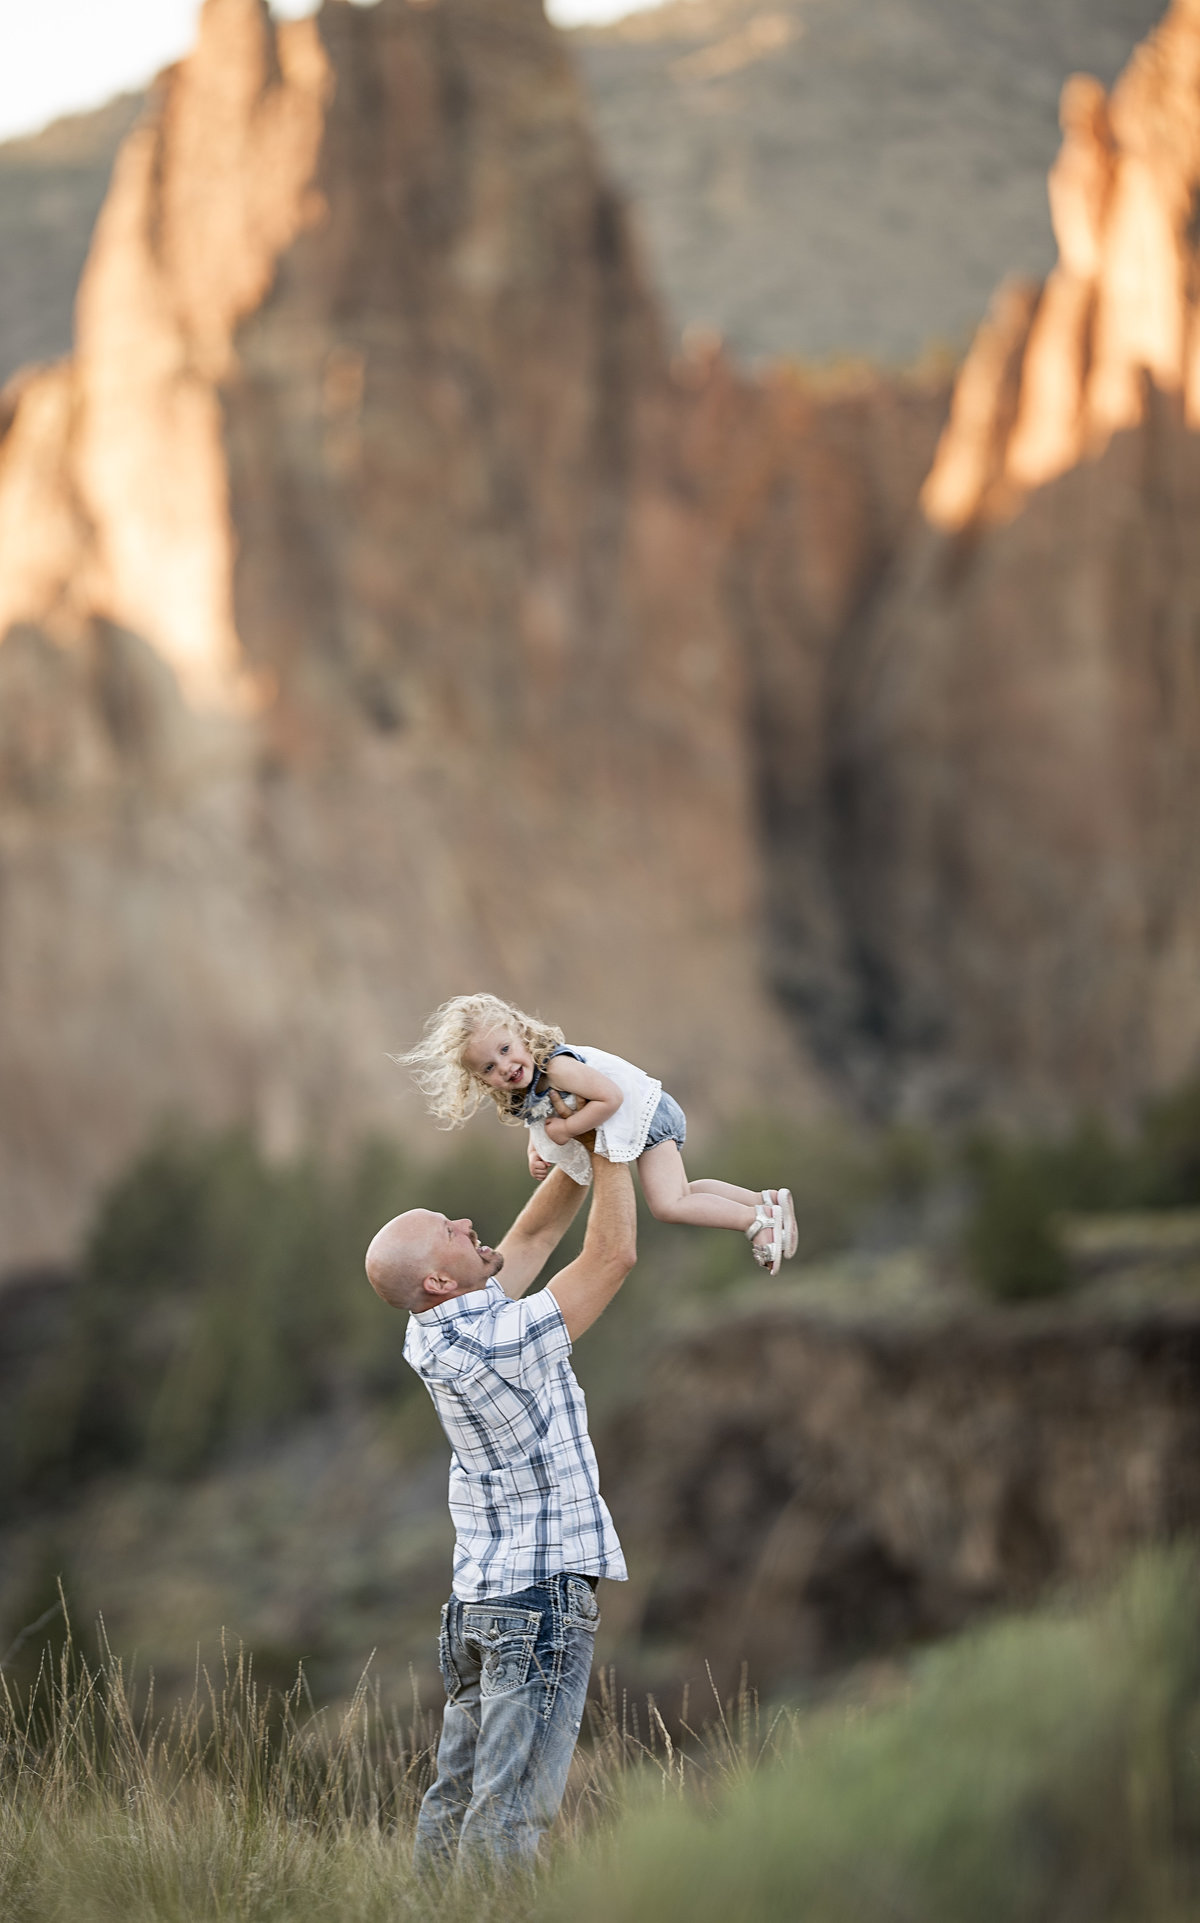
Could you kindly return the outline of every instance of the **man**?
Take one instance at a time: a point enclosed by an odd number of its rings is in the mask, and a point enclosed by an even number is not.
[[[385,1302],[411,1312],[404,1354],[428,1388],[451,1446],[450,1507],[456,1529],[453,1592],[442,1612],[439,1661],[447,1698],[435,1780],[420,1808],[414,1858],[417,1869],[444,1872],[456,1864],[483,1868],[499,1859],[532,1868],[542,1834],[558,1812],[582,1717],[598,1620],[596,1581],[627,1575],[620,1545],[600,1493],[583,1398],[568,1360],[573,1342],[614,1298],[636,1258],[636,1218],[629,1168],[593,1156],[593,1201],[582,1253],[543,1290],[522,1300],[572,1220],[585,1191],[559,1169],[549,1176],[496,1249],[481,1245],[471,1223],[416,1209],[394,1219],[372,1240],[366,1259],[368,1279]]]

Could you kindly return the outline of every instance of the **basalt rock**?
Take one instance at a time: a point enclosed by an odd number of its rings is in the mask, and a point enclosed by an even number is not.
[[[1047,286],[1004,289],[948,401],[946,380],[742,378],[701,341],[672,364],[623,209],[598,160],[569,63],[537,0],[328,0],[315,19],[274,25],[262,0],[206,0],[196,53],[168,76],[122,153],[81,292],[76,356],[6,389],[0,427],[0,1263],[50,1259],[70,1249],[97,1187],[170,1110],[212,1123],[244,1118],[280,1148],[419,1122],[387,1057],[441,995],[483,981],[647,1063],[703,1118],[763,1103],[810,1108],[842,1094],[874,1112],[1059,1118],[1084,1105],[1125,1113],[1200,1056],[1200,879],[1193,822],[1200,756],[1196,295],[1200,13],[1180,0],[1112,94],[1072,82],[1052,197],[1062,260]]]
[[[1057,1120],[1083,1108],[1129,1113],[1147,1094],[1193,1070],[1200,1055],[1200,870],[1194,826],[1200,794],[1200,701],[1194,645],[1200,617],[1200,461],[1195,207],[1200,190],[1200,10],[1180,0],[1107,99],[1096,83],[1078,77],[1063,94],[1064,147],[1050,184],[1061,261],[1045,287],[1003,287],[956,384],[952,413],[913,517],[870,601],[839,631],[823,661],[829,696],[818,708],[802,688],[780,714],[769,764],[780,787],[796,778],[789,740],[820,738],[826,772],[819,801],[781,827],[766,823],[776,863],[820,871],[826,892],[800,888],[772,908],[785,953],[780,985],[836,1076],[879,1110]]]
[[[985,1314],[976,1306],[928,1317],[777,1307],[736,1313],[665,1348],[637,1405],[602,1441],[601,1458],[627,1543],[634,1580],[609,1609],[652,1684],[686,1675],[706,1694],[705,1663],[722,1693],[736,1690],[743,1662],[756,1689],[777,1690],[959,1628],[983,1612],[1024,1606],[1048,1588],[1099,1581],[1140,1544],[1196,1528],[1200,1518],[1197,1393],[1200,1382],[1200,1317],[1186,1298],[1119,1314],[1074,1307]]]
[[[123,147],[80,296],[76,356],[9,389],[0,458],[0,1079],[4,1087],[0,1262],[49,1258],[71,1248],[95,1190],[164,1113],[250,1122],[272,1143],[341,1142],[374,1126],[418,1126],[401,1074],[387,1060],[442,995],[485,983],[637,1058],[708,1109],[745,1107],[780,1061],[785,1099],[809,1100],[816,1082],[789,1044],[756,965],[763,880],[755,833],[742,666],[719,611],[717,550],[673,434],[678,396],[623,211],[599,165],[569,63],[537,0],[386,0],[370,10],[331,0],[315,19],[274,25],[262,0],[206,0],[196,52],[161,81],[153,109]]]

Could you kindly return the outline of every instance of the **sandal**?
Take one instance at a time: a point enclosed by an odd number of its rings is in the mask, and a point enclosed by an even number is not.
[[[777,1205],[759,1203],[754,1220],[744,1233],[751,1244],[752,1253],[759,1266],[773,1275],[777,1274],[781,1265],[783,1250],[783,1212]],[[765,1244],[760,1244],[754,1239],[765,1229],[771,1229],[771,1240]]]
[[[798,1225],[791,1191],[786,1188],[780,1188],[774,1191],[768,1190],[762,1191],[762,1199],[766,1204],[779,1207],[783,1220],[783,1256],[787,1259],[794,1257],[798,1247]]]

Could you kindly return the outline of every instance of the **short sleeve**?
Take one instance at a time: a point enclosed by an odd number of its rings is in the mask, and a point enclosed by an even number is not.
[[[560,1307],[552,1294],[543,1289],[531,1297],[508,1301],[497,1310],[493,1319],[488,1363],[504,1380],[526,1389],[535,1388],[559,1363],[570,1355],[572,1345]]]

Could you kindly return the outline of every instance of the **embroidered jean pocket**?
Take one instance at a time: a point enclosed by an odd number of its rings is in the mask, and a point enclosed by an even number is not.
[[[478,1603],[464,1608],[463,1639],[477,1650],[481,1668],[481,1692],[483,1697],[490,1698],[522,1687],[529,1680],[542,1616],[537,1610],[505,1609]]]
[[[568,1627],[580,1628],[595,1631],[601,1618],[596,1594],[590,1584],[577,1577],[567,1577],[566,1622]]]

